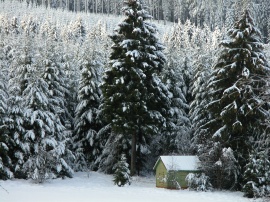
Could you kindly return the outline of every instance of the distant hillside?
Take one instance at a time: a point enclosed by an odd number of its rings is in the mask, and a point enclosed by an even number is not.
[[[88,30],[99,22],[105,26],[108,33],[112,32],[117,25],[125,16],[120,16],[103,14],[83,13],[85,12],[77,13],[65,10],[61,10],[46,8],[41,6],[35,7],[28,6],[25,2],[20,3],[13,1],[8,1],[0,2],[1,11],[0,15],[0,19],[3,19],[3,17],[8,17],[8,19],[12,19],[13,17],[17,17],[20,22],[31,17],[34,21],[40,23],[38,24],[42,24],[47,18],[52,22],[57,24],[57,27],[62,27],[67,25],[73,22],[77,19],[81,18],[83,23]],[[161,39],[164,33],[172,29],[173,23],[166,22],[166,25],[164,25],[163,21],[155,21],[154,23],[158,28]]]

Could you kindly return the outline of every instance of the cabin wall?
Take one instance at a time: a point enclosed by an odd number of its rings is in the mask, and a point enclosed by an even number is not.
[[[167,181],[166,177],[167,175],[167,171],[165,166],[163,162],[161,161],[159,161],[156,167],[156,187],[165,188],[167,187]]]
[[[187,183],[185,180],[186,176],[190,173],[199,173],[199,171],[167,171],[167,170],[162,160],[158,160],[158,161],[155,167],[156,171],[156,187],[172,189],[184,189],[188,188]]]
[[[167,188],[172,189],[184,189],[188,188],[188,185],[185,179],[186,179],[186,176],[190,173],[198,173],[198,171],[169,171],[168,174],[168,184]]]
[[[186,176],[190,173],[193,172],[194,174],[194,171],[170,171],[168,172],[163,162],[161,161],[159,161],[156,167],[156,187],[172,189],[187,188],[187,183],[185,180]]]

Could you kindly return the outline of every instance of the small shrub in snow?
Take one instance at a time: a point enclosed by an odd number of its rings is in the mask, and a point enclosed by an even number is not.
[[[188,185],[189,189],[199,191],[207,191],[212,190],[212,185],[211,185],[209,177],[207,176],[203,173],[199,174],[189,173],[186,177],[186,179],[185,179],[188,183]]]
[[[121,156],[121,160],[115,165],[115,169],[114,178],[113,180],[115,185],[118,185],[120,187],[125,185],[128,184],[130,185],[130,172],[128,163],[126,162],[126,158],[124,154]]]

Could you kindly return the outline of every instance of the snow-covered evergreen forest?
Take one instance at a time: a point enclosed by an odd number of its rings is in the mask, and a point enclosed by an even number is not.
[[[112,0],[28,0],[1,0],[0,5],[0,173],[0,179],[20,178],[33,180],[40,183],[46,180],[61,177],[72,177],[74,172],[92,170],[112,174],[120,170],[119,165],[125,165],[126,174],[137,175],[151,173],[154,164],[159,155],[198,155],[201,161],[201,169],[209,178],[215,189],[243,190],[248,197],[258,197],[270,194],[269,151],[269,98],[270,48],[268,43],[268,28],[270,5],[269,1],[233,1],[175,0],[166,1],[158,0],[130,0],[125,2]]]

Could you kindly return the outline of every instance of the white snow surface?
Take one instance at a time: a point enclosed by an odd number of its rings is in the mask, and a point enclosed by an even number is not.
[[[113,176],[95,172],[86,173],[84,172],[78,172],[80,173],[75,173],[74,178],[68,179],[58,179],[49,181],[42,184],[35,184],[29,180],[17,180],[0,181],[0,202],[91,202],[163,202],[177,202],[181,201],[190,202],[246,202],[250,201],[263,202],[260,199],[256,200],[245,198],[243,197],[243,193],[239,192],[220,191],[206,192],[200,192],[185,190],[171,190],[155,187],[155,177],[133,177],[132,183],[130,186],[126,185],[125,187],[119,187],[113,184]],[[4,189],[5,189],[9,192],[7,193]]]
[[[177,170],[190,171],[194,171],[198,170],[199,162],[200,162],[197,156],[160,156],[160,158],[164,164],[167,170]]]

